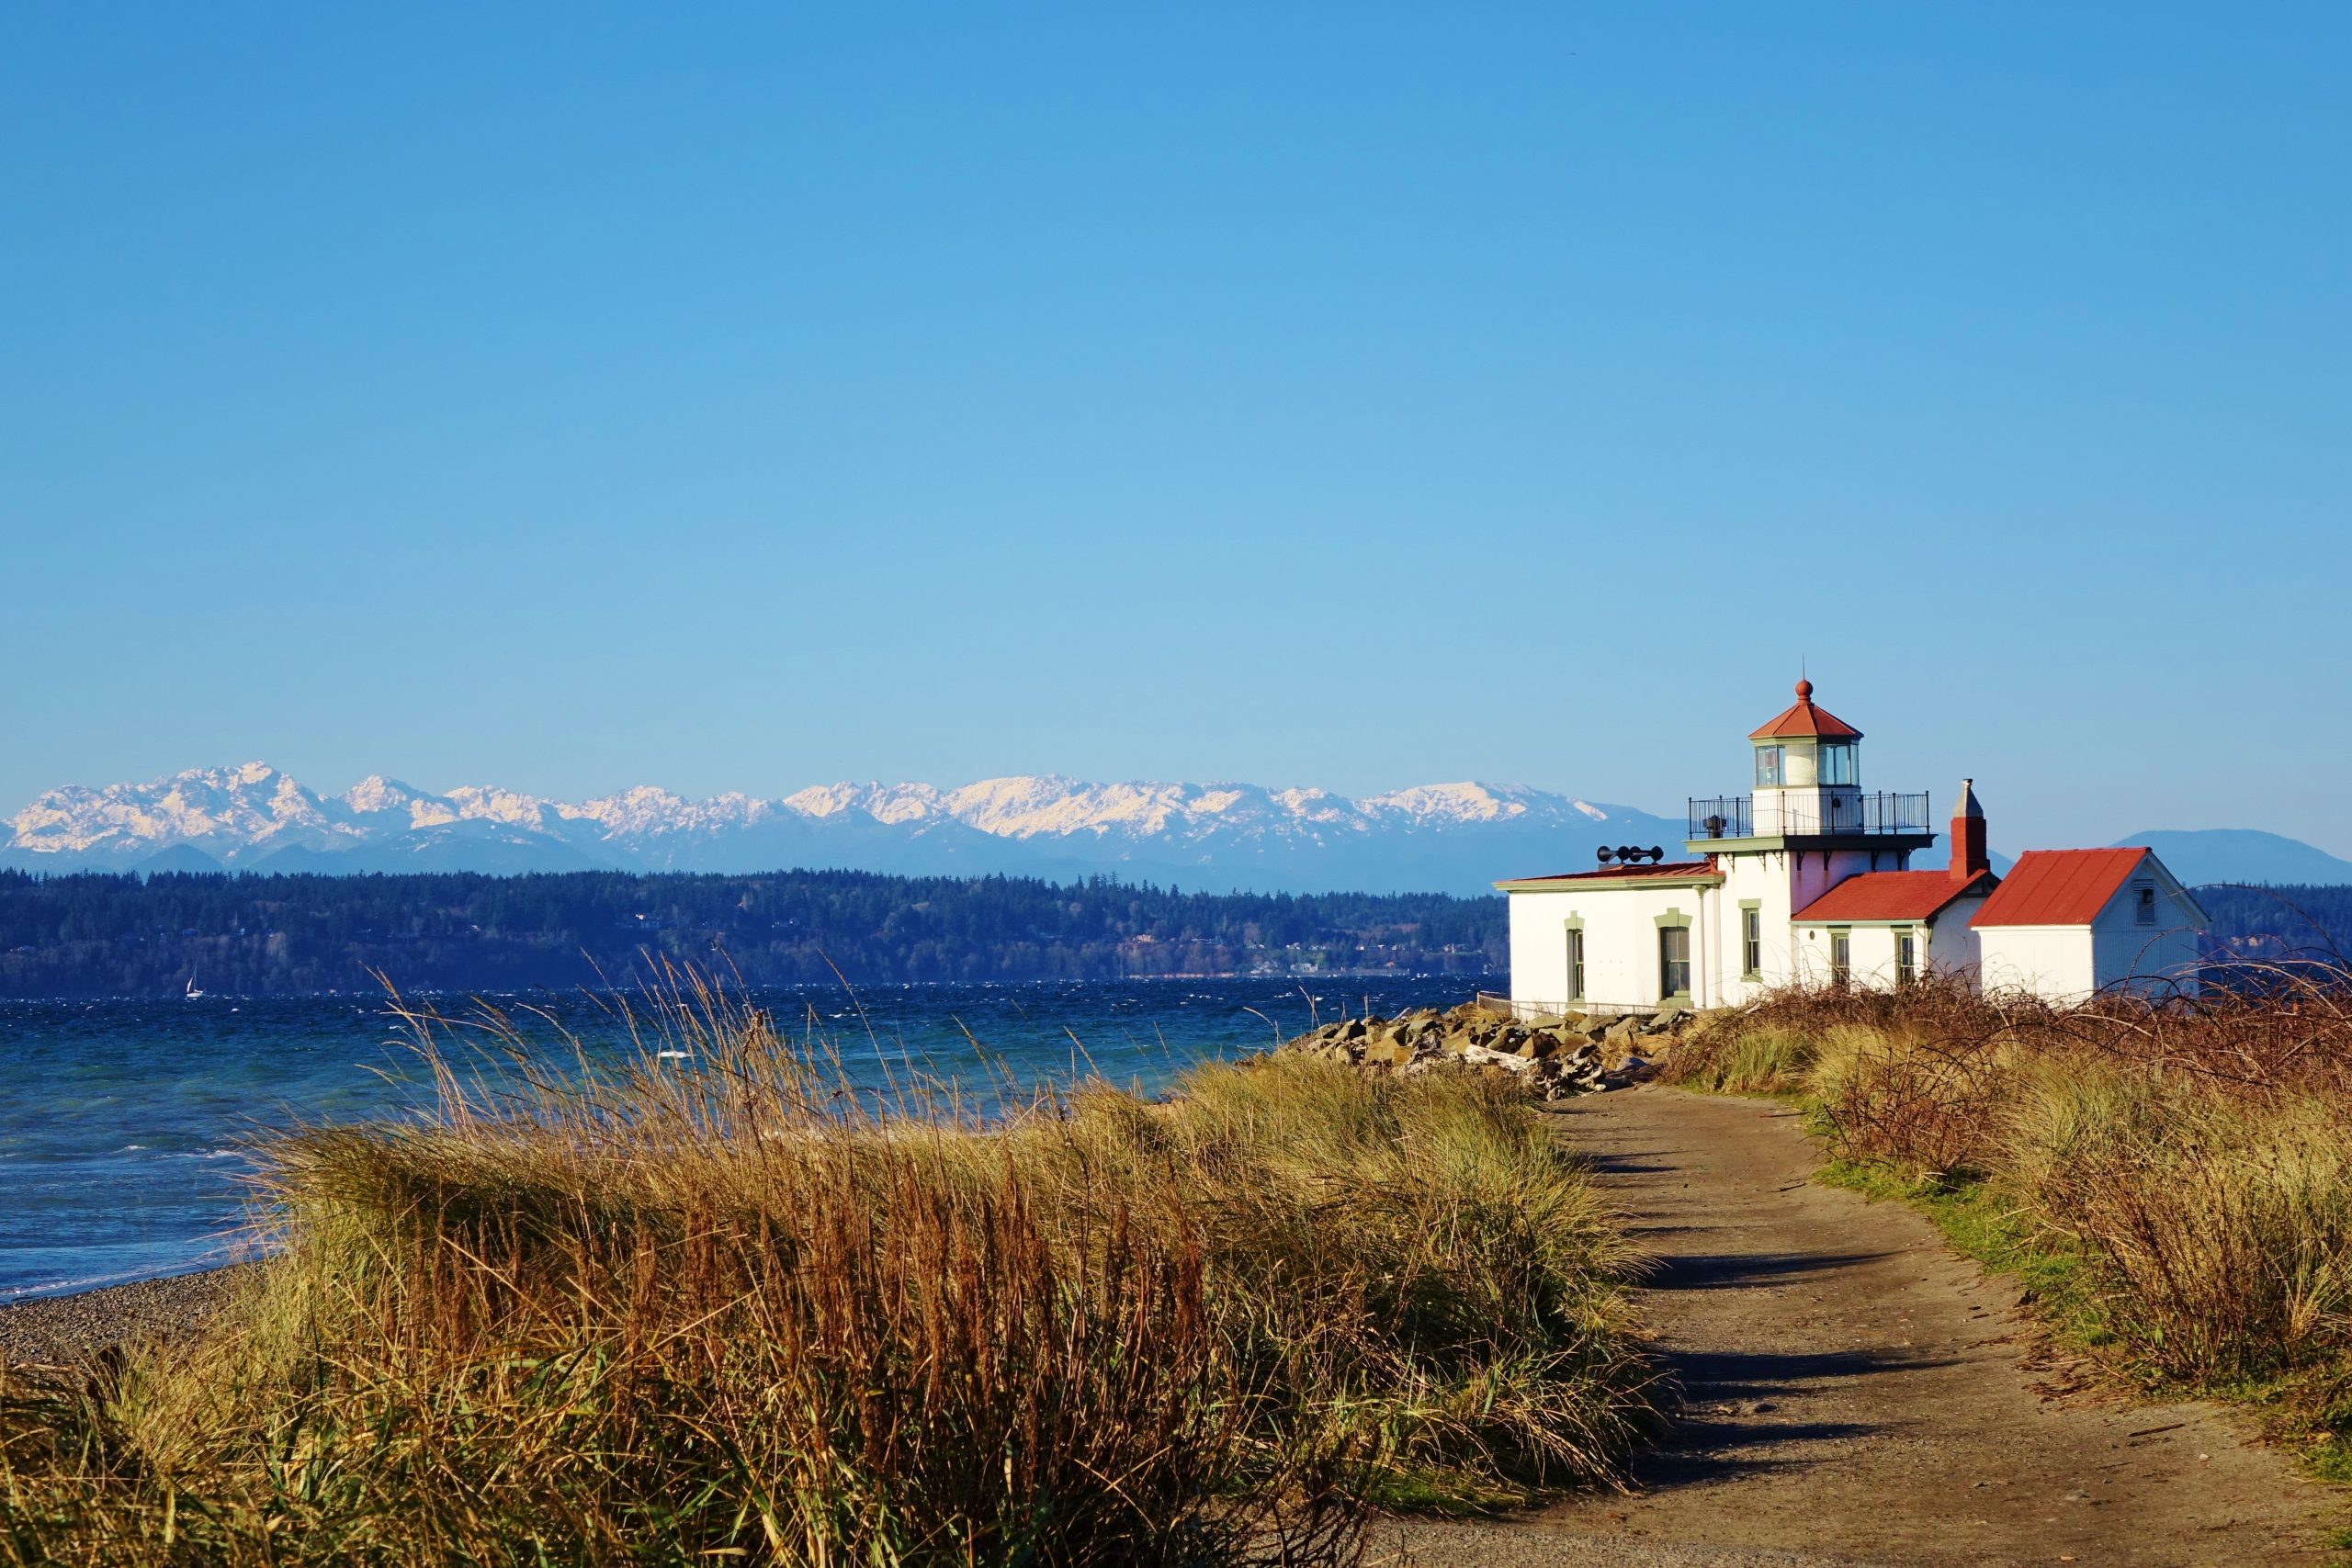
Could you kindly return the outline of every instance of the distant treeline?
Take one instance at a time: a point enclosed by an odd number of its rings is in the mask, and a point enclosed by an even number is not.
[[[2352,959],[2352,886],[2245,886],[2211,885],[2192,890],[2211,920],[2209,948],[2215,955],[2256,959]]]
[[[831,981],[837,969],[854,984],[1386,970],[1486,975],[1507,964],[1504,900],[1430,895],[1206,895],[1096,879],[1067,887],[1023,877],[916,878],[842,871],[799,871],[754,875],[578,874],[523,875],[87,874],[46,877],[0,871],[0,997],[175,996],[190,982],[217,994],[280,995],[372,989],[379,971],[407,990],[487,991],[572,987],[643,973],[649,957],[732,966],[751,985]]]
[[[837,969],[854,984],[1362,971],[1503,975],[1509,965],[1504,900],[1434,895],[1208,895],[1096,879],[1067,886],[1021,877],[916,878],[843,871],[800,871],[752,875],[583,873],[537,875],[87,874],[45,877],[0,870],[0,998],[177,995],[189,982],[222,994],[300,994],[372,989],[376,971],[409,990],[495,991],[626,981],[652,957],[731,965],[751,985],[831,981]],[[2205,887],[2196,895],[2213,920],[2209,947],[2218,955],[2295,959],[2352,953],[2352,886]]]

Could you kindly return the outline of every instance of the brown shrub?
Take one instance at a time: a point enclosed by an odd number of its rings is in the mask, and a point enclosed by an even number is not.
[[[1349,1561],[1367,1501],[1487,1501],[1575,1480],[1607,1480],[1657,1416],[1658,1372],[1627,1326],[1617,1284],[1634,1262],[1576,1167],[1519,1101],[1472,1078],[1380,1079],[1295,1058],[1196,1070],[1167,1106],[1097,1086],[984,1125],[910,1091],[883,1117],[752,1012],[707,992],[613,1067],[571,1043],[541,1055],[505,1017],[413,1018],[443,1092],[431,1121],[311,1132],[270,1151],[281,1246],[205,1346],[133,1357],[85,1390],[18,1389],[0,1415],[0,1561],[121,1562],[839,1562],[923,1564]],[[478,1030],[498,1059],[461,1073],[447,1036]]]
[[[1886,992],[1838,989],[1780,993],[1713,1024],[1677,1052],[1672,1076],[1700,1087],[1796,1088],[1811,1100],[1834,1154],[1946,1183],[1983,1179],[1996,1203],[2084,1257],[2115,1327],[2154,1366],[2196,1377],[2254,1374],[2309,1364],[2352,1349],[2352,971],[2232,964],[2210,969],[2199,992],[2113,993],[2068,1010],[2022,997],[1978,996],[1951,977]]]

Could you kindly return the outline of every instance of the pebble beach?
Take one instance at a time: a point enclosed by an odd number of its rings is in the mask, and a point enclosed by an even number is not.
[[[201,1329],[247,1264],[220,1269],[106,1287],[74,1294],[26,1300],[0,1307],[0,1364],[10,1368],[70,1367],[113,1345],[191,1337]]]

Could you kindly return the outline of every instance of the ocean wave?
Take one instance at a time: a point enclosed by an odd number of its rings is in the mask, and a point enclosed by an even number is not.
[[[11,1286],[0,1286],[0,1305],[20,1301],[75,1293],[114,1286],[199,1272],[236,1260],[237,1249],[222,1246],[192,1257],[183,1256],[142,1267],[88,1275],[62,1277]]]

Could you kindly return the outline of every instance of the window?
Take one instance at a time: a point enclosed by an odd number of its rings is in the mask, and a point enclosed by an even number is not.
[[[1895,976],[1898,986],[1909,986],[1917,976],[1915,933],[1907,929],[1895,932]]]
[[[1851,969],[1849,931],[1835,929],[1830,934],[1831,979],[1834,985],[1843,987],[1850,983]]]
[[[1761,965],[1761,923],[1760,908],[1742,907],[1742,953],[1744,978],[1759,977]]]
[[[1777,745],[1757,747],[1756,754],[1755,784],[1765,786],[1780,786],[1784,777],[1784,748]]]
[[[1660,973],[1661,998],[1688,996],[1690,989],[1689,930],[1688,926],[1666,926],[1659,929]]]
[[[1852,741],[1824,742],[1819,748],[1817,781],[1822,785],[1850,785],[1857,783],[1856,749]]]
[[[1566,1001],[1583,1000],[1585,988],[1584,932],[1580,927],[1572,927],[1566,931]]]
[[[2156,891],[2152,884],[2142,884],[2135,886],[2135,923],[2143,926],[2156,925]]]

